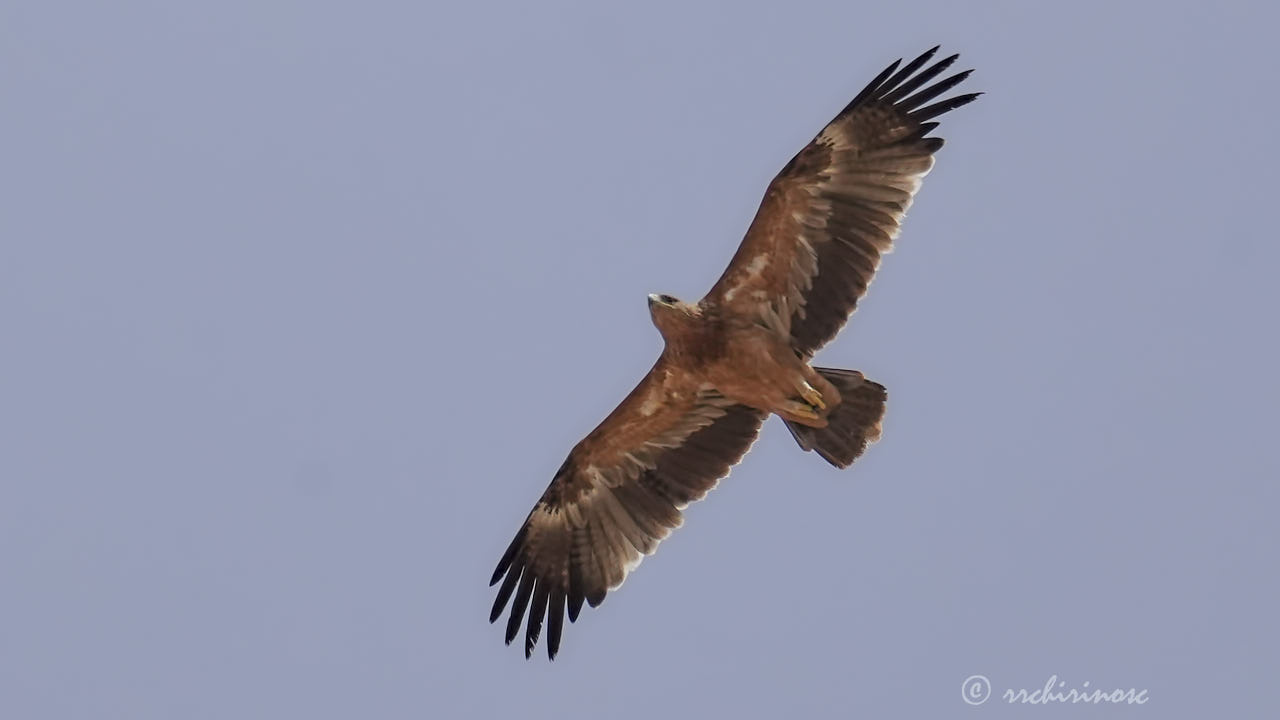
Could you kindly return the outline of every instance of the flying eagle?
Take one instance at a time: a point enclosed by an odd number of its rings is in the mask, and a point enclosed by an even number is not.
[[[530,656],[546,619],[548,657],[558,653],[564,616],[575,622],[585,602],[595,608],[682,521],[681,510],[702,497],[746,454],[769,414],[779,415],[803,450],[813,450],[835,467],[846,468],[881,434],[886,389],[856,371],[811,367],[810,358],[843,327],[898,233],[902,219],[944,140],[928,135],[939,124],[931,120],[976,99],[978,92],[929,103],[967,78],[971,70],[928,84],[956,61],[956,54],[925,67],[937,52],[937,46],[902,67],[899,59],[878,75],[771,181],[758,211],[729,267],[701,301],[689,304],[667,295],[648,295],[649,311],[666,344],[654,367],[603,422],[574,447],[500,559],[490,584],[502,581],[489,618],[496,621],[514,595],[504,640],[512,642],[526,614],[525,655]]]

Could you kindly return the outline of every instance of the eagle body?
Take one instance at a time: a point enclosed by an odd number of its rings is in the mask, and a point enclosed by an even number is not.
[[[839,390],[792,350],[789,336],[768,303],[754,308],[756,315],[725,311],[713,300],[696,305],[680,302],[664,302],[665,296],[650,295],[649,302],[651,314],[666,344],[659,362],[664,374],[663,390],[669,387],[680,396],[687,395],[690,389],[717,392],[734,402],[808,426],[826,427],[826,417],[842,402]]]
[[[771,182],[742,242],[723,274],[699,303],[686,303],[666,295],[649,295],[650,316],[666,343],[654,366],[629,395],[570,452],[498,562],[490,583],[499,586],[489,619],[495,622],[511,603],[504,640],[510,644],[524,623],[526,657],[530,656],[546,621],[548,657],[558,654],[564,617],[575,622],[584,604],[597,606],[683,520],[682,509],[705,496],[747,452],[768,415],[778,415],[804,451],[812,450],[836,467],[848,467],[880,434],[886,399],[885,388],[856,371],[812,366],[812,357],[843,328],[898,234],[904,216],[943,141],[929,134],[939,125],[932,119],[976,99],[977,92],[934,101],[969,76],[971,70],[934,81],[958,56],[931,62],[938,47],[905,64],[896,61],[872,80]]]

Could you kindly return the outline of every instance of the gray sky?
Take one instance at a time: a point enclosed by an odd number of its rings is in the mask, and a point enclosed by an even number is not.
[[[961,682],[982,673],[996,690],[1038,687],[1055,674],[1070,686],[1146,688],[1151,701],[1124,717],[1255,716],[1273,703],[1277,632],[1277,287],[1274,17],[1228,3],[1211,10],[1158,3],[837,3],[631,4],[630,8],[373,2],[65,3],[9,1],[0,6],[0,529],[0,717],[27,718],[675,717],[1104,717],[1118,708],[965,706]],[[487,621],[492,567],[565,454],[644,374],[661,348],[644,303],[649,291],[699,298],[726,265],[770,177],[879,69],[938,42],[977,71],[964,87],[988,94],[944,119],[945,146],[868,298],[821,364],[861,369],[891,392],[884,439],[845,473],[801,452],[775,419],[748,457],[606,604],[567,627],[560,659],[526,661]]]

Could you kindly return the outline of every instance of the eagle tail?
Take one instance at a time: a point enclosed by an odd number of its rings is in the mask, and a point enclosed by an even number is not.
[[[834,385],[841,392],[842,402],[827,416],[828,424],[825,428],[815,428],[783,420],[803,451],[813,450],[835,467],[847,468],[867,447],[881,437],[881,422],[885,411],[886,391],[883,385],[867,379],[859,371],[815,367],[814,370]]]

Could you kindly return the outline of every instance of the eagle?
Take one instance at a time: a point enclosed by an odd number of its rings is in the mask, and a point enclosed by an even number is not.
[[[938,46],[903,65],[900,58],[880,73],[776,175],[728,268],[701,301],[692,304],[661,293],[647,296],[651,319],[665,341],[655,365],[624,400],[571,451],[501,557],[489,584],[501,583],[489,616],[492,624],[511,603],[504,641],[510,645],[525,618],[525,657],[531,656],[546,621],[548,658],[559,652],[564,618],[576,621],[584,603],[597,607],[682,520],[682,509],[710,491],[749,450],[769,414],[779,416],[803,450],[813,451],[838,469],[848,467],[881,433],[886,389],[857,371],[810,366],[810,359],[844,326],[893,243],[905,214],[944,140],[931,135],[938,117],[975,99],[981,92],[934,100],[965,80],[972,69],[932,82],[956,61],[958,54],[931,63]]]

